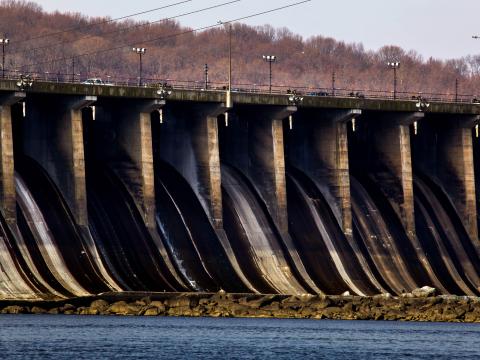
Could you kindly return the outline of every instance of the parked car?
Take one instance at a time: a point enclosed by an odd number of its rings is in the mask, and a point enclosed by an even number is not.
[[[98,78],[89,78],[83,82],[83,84],[88,85],[107,85],[102,79]]]

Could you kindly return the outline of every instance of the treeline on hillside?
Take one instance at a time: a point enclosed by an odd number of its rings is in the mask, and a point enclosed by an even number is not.
[[[5,70],[43,74],[71,74],[75,56],[75,72],[83,78],[90,77],[135,78],[138,73],[138,57],[131,50],[131,46],[146,47],[148,52],[144,57],[144,78],[171,79],[202,82],[204,74],[204,64],[208,63],[210,82],[225,83],[228,77],[228,28],[223,26],[196,33],[171,20],[154,23],[144,23],[128,20],[91,26],[109,19],[87,17],[77,13],[46,13],[36,3],[12,0],[0,2],[0,33],[6,34],[11,41],[7,48]],[[279,60],[274,66],[274,85],[331,88],[333,71],[335,72],[336,88],[386,90],[392,87],[392,72],[386,67],[387,61],[401,61],[401,68],[398,73],[398,90],[407,92],[442,93],[454,93],[456,80],[459,84],[459,92],[465,94],[479,94],[480,66],[480,55],[445,61],[430,58],[425,60],[413,50],[408,52],[396,46],[386,46],[376,51],[366,51],[361,44],[349,44],[321,36],[304,39],[285,28],[276,30],[270,26],[253,27],[238,23],[233,25],[233,80],[235,84],[268,84],[268,68],[262,58],[262,54],[275,54]],[[150,39],[159,39],[152,42],[144,42]],[[54,37],[43,35],[57,33]],[[112,51],[101,50],[118,48]]]

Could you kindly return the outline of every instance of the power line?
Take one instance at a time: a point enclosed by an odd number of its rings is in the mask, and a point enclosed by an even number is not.
[[[204,8],[180,14],[175,16],[164,18],[156,21],[133,25],[116,30],[104,33],[100,35],[109,35],[122,32],[128,30],[135,29],[148,26],[154,24],[171,20],[207,11],[242,1],[243,0],[233,0],[228,2],[219,4]],[[96,37],[96,35],[87,35],[82,37],[70,40],[44,46],[28,49],[23,50],[22,53],[30,52],[63,45],[85,39],[90,38]],[[10,53],[15,55],[21,51]]]
[[[118,18],[110,19],[95,23],[82,26],[74,27],[56,32],[49,33],[30,38],[18,40],[15,40],[15,44],[18,44],[30,41],[63,34],[66,33],[90,28],[114,22],[125,19],[158,11],[166,8],[193,1],[194,0],[185,0],[180,2],[140,12],[123,16]]]
[[[145,40],[132,43],[126,43],[120,46],[79,54],[74,56],[59,58],[51,60],[25,65],[25,68],[46,64],[70,60],[74,57],[76,58],[94,55],[108,52],[122,49],[140,44],[145,44],[157,41],[169,39],[206,30],[241,21],[264,15],[304,4],[313,1],[311,0],[303,0],[283,6],[264,11],[218,23],[178,33],[160,37]]]

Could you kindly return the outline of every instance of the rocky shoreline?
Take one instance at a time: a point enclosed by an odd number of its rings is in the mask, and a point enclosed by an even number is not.
[[[363,297],[346,295],[340,296],[318,296],[304,295],[300,296],[237,294],[227,294],[222,291],[214,294],[208,293],[109,293],[96,296],[57,301],[14,301],[0,300],[0,314],[44,314],[91,315],[158,316],[197,317],[278,318],[307,319],[358,320],[380,320],[403,321],[480,323],[480,298],[459,296],[435,296],[431,293],[421,292],[414,294],[405,294],[400,297],[393,297],[387,294],[370,297]]]

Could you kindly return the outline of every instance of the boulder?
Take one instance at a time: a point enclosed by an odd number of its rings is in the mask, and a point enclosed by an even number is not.
[[[424,287],[413,290],[412,293],[413,296],[418,298],[422,298],[435,296],[436,292],[436,289],[428,286],[424,286]]]
[[[330,298],[326,297],[322,298],[317,299],[319,300],[315,300],[309,304],[309,307],[316,311],[325,309],[333,304],[333,302]]]
[[[343,313],[341,308],[337,307],[330,307],[321,311],[321,313],[325,318],[330,319],[339,319],[342,313]]]
[[[93,301],[90,305],[90,308],[93,309],[97,310],[100,312],[104,311],[109,307],[109,303],[106,301],[101,299]]]
[[[230,309],[230,310],[233,316],[238,317],[246,317],[250,315],[252,311],[253,310],[249,307],[244,305],[233,303]]]
[[[77,310],[77,314],[82,315],[98,315],[100,314],[100,310],[98,308],[86,307],[79,307]]]
[[[165,300],[165,305],[170,308],[190,308],[191,304],[191,300],[189,297],[185,296],[180,296]]]
[[[35,306],[30,310],[31,314],[45,314],[48,312],[45,309]]]
[[[151,307],[155,307],[160,311],[158,312],[164,313],[165,311],[165,305],[160,301],[153,301],[148,305]]]
[[[135,301],[134,304],[135,305],[143,307],[148,306],[151,302],[151,298],[149,297],[143,297],[142,299],[138,300]]]
[[[373,296],[373,299],[375,300],[379,300],[388,299],[386,300],[392,299],[392,295],[391,294],[387,292],[388,293],[383,293],[376,295]]]
[[[62,313],[64,313],[68,311],[75,311],[76,309],[75,305],[69,304],[68,303],[63,306],[59,308],[59,311]]]
[[[108,307],[108,312],[117,315],[127,315],[129,312],[129,308],[128,304],[124,301],[119,301],[114,303]]]
[[[254,309],[258,309],[271,303],[277,299],[278,299],[278,295],[267,295],[259,298],[258,296],[252,296],[246,297],[239,299],[239,303],[250,307]]]
[[[1,311],[1,314],[23,314],[28,312],[26,308],[22,306],[14,305],[12,306],[8,306]]]
[[[156,307],[151,307],[146,309],[143,315],[146,316],[159,316],[160,314],[159,309]]]

